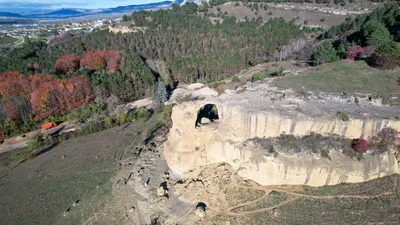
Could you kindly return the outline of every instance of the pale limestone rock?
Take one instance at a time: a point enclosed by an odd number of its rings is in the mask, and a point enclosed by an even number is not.
[[[160,197],[165,195],[166,193],[166,189],[165,191],[164,187],[160,186],[157,190],[157,195],[160,196]]]
[[[210,119],[203,117],[201,120],[201,124],[206,124],[211,122]]]
[[[305,185],[315,186],[332,185],[344,182],[352,183],[361,182],[388,175],[399,173],[399,163],[392,151],[379,155],[367,155],[364,160],[360,161],[348,157],[337,151],[329,154],[332,160],[306,155],[298,157],[280,155],[276,157],[261,155],[256,164],[251,160],[254,153],[254,149],[244,147],[240,144],[249,139],[257,137],[263,138],[276,137],[282,134],[305,135],[311,132],[326,134],[336,134],[351,138],[370,137],[377,134],[386,126],[400,131],[400,121],[386,119],[399,112],[397,108],[382,106],[378,107],[368,104],[356,106],[355,110],[346,102],[324,99],[324,103],[319,103],[321,99],[310,99],[306,102],[294,99],[290,92],[286,92],[286,98],[279,100],[271,100],[275,93],[261,91],[256,87],[251,87],[251,90],[240,94],[230,95],[223,95],[203,101],[189,102],[174,106],[172,114],[173,125],[170,131],[168,139],[165,145],[164,154],[170,168],[177,174],[184,177],[190,171],[196,168],[216,163],[229,163],[243,178],[253,180],[262,185]],[[206,104],[215,104],[218,110],[219,122],[216,129],[206,129],[194,127],[198,110]],[[347,122],[341,121],[336,115],[337,109],[346,110],[351,119]],[[286,107],[294,102],[298,105],[296,110]],[[371,116],[363,117],[366,112]]]
[[[206,213],[202,207],[197,207],[195,211],[195,215],[200,218],[204,218],[206,215]]]
[[[217,92],[214,90],[208,87],[204,87],[200,89],[192,92],[193,96],[198,97],[203,97],[218,96],[218,92]]]
[[[193,91],[204,87],[204,84],[200,83],[195,83],[191,84],[187,86],[186,85],[186,89],[191,90]]]

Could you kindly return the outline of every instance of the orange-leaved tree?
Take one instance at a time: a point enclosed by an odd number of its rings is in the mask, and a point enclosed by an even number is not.
[[[65,74],[74,72],[78,70],[80,65],[80,57],[71,55],[64,55],[56,61],[55,66],[54,66],[57,73]]]
[[[110,71],[115,71],[120,70],[121,58],[121,57],[120,53],[115,51],[109,50],[93,50],[85,53],[82,57],[80,63],[81,67],[99,71],[100,70],[106,69]]]
[[[65,114],[81,106],[85,103],[89,103],[93,97],[90,81],[89,79],[80,77],[74,77],[68,80],[55,80],[44,83],[32,92],[31,97],[31,103],[33,111],[35,115],[38,119],[43,119],[52,116]]]

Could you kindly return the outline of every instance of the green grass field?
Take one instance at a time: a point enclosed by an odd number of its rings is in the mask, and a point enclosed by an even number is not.
[[[12,37],[3,37],[1,38],[0,39],[0,45],[5,45],[15,43],[13,42],[17,41],[17,39]]]
[[[394,94],[400,94],[400,85],[398,85],[398,80],[400,76],[400,68],[391,71],[379,70],[368,66],[365,62],[359,61],[356,62],[352,61],[345,60],[334,63],[322,65],[310,71],[306,71],[302,74],[294,76],[289,76],[283,77],[274,81],[275,85],[281,88],[290,88],[296,91],[305,91],[328,92],[352,94],[356,93],[371,94],[383,97],[384,101],[388,103],[390,96]]]

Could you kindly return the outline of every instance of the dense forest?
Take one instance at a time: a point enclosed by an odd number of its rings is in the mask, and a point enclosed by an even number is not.
[[[7,130],[6,134],[10,134],[10,126],[24,127],[24,130],[29,130],[31,121],[41,121],[52,116],[62,116],[94,100],[97,103],[112,105],[121,104],[154,94],[160,82],[168,86],[176,82],[211,82],[228,77],[249,66],[264,62],[280,59],[297,46],[290,48],[291,44],[304,37],[309,30],[279,18],[264,21],[260,18],[251,20],[239,21],[233,17],[225,17],[218,21],[212,22],[208,17],[198,14],[199,7],[192,3],[180,7],[176,5],[170,10],[148,11],[140,11],[124,17],[125,22],[143,28],[144,32],[126,33],[113,33],[106,30],[98,30],[85,35],[80,35],[68,38],[60,42],[45,43],[32,41],[28,42],[21,48],[13,50],[0,60],[0,84],[4,90],[15,90],[0,93],[0,123],[3,130]],[[158,68],[162,67],[163,71],[152,70],[148,62],[150,62]],[[285,54],[280,54],[281,48],[285,49]],[[33,86],[29,85],[33,80],[37,81]]]
[[[216,20],[212,20],[200,12],[206,9],[190,2],[182,7],[175,5],[169,10],[135,12],[123,18],[124,22],[134,27],[141,27],[143,31],[122,34],[101,30],[94,31],[85,35],[72,36],[60,42],[45,43],[34,41],[27,42],[22,48],[15,49],[0,59],[0,134],[11,135],[13,130],[27,131],[35,127],[37,123],[55,116],[61,116],[73,113],[80,108],[95,107],[104,109],[152,95],[159,89],[157,93],[163,93],[176,82],[213,82],[232,76],[242,69],[260,63],[284,59],[304,46],[304,39],[311,30],[280,18],[262,21],[261,17],[240,21],[233,17],[224,16]],[[397,43],[400,23],[399,11],[396,5],[390,4],[376,10],[369,15],[346,20],[343,24],[333,28],[321,35],[320,39],[330,38],[318,47],[311,60],[315,64],[334,61],[343,58],[372,57],[376,65],[387,70],[397,65],[399,60]],[[164,101],[165,96],[161,96],[160,104]]]
[[[183,82],[208,81],[220,79],[233,74],[247,66],[273,60],[275,54],[281,46],[285,45],[304,35],[304,31],[298,26],[291,22],[287,22],[282,19],[273,19],[263,24],[261,19],[237,22],[235,17],[225,18],[222,23],[212,24],[209,19],[195,15],[189,15],[182,11],[163,10],[155,12],[135,12],[131,18],[137,26],[144,26],[148,28],[144,33],[117,34],[106,31],[100,31],[59,44],[45,46],[41,43],[16,50],[0,63],[0,72],[15,70],[25,73],[34,73],[34,65],[39,66],[44,73],[53,73],[55,60],[66,54],[81,56],[85,52],[91,50],[103,50],[128,51],[139,55],[144,59],[156,59],[167,62],[175,79]]]

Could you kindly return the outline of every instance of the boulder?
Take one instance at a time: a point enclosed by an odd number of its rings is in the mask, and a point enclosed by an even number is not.
[[[210,119],[209,119],[205,117],[204,116],[201,120],[201,124],[206,124],[211,123]]]
[[[187,86],[186,85],[186,89],[191,90],[193,91],[204,87],[204,84],[200,83],[195,83],[191,84]]]
[[[195,215],[200,218],[204,218],[206,216],[206,212],[205,212],[204,208],[200,207],[197,207],[195,211]]]
[[[214,97],[218,96],[218,92],[208,87],[203,87],[205,88],[202,88],[193,92],[192,95],[195,97]]]
[[[166,193],[166,191],[163,186],[160,186],[157,190],[157,196],[160,196],[161,197],[165,195]]]

